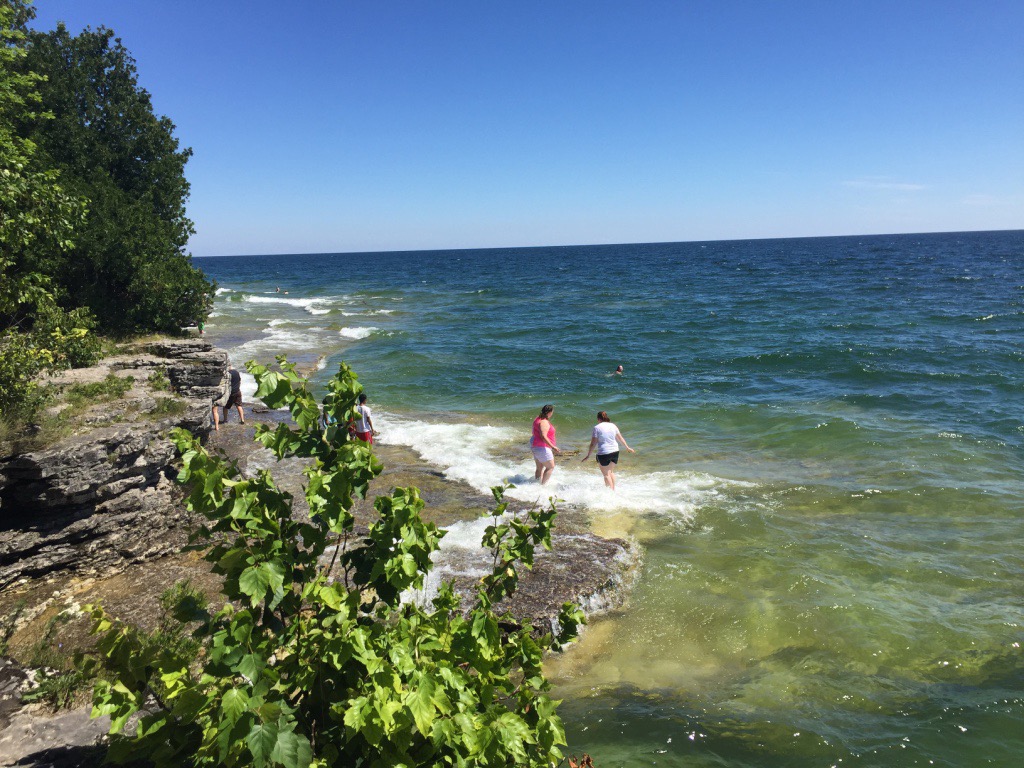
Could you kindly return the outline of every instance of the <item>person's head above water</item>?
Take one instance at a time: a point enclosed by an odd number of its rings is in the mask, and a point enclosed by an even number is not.
[[[623,370],[623,365],[619,364],[615,369],[615,373],[623,373],[624,369]]]
[[[541,409],[539,418],[545,419],[549,417],[554,410],[554,406],[550,404],[545,404]]]

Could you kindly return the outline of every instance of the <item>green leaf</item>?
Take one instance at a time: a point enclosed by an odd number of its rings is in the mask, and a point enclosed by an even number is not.
[[[410,692],[405,699],[405,704],[411,711],[415,724],[421,735],[426,736],[430,733],[436,710],[434,699],[436,684],[431,676],[424,674],[418,676],[414,683],[415,687]]]
[[[238,672],[243,675],[251,682],[256,682],[260,677],[263,671],[266,667],[266,661],[260,656],[256,654],[247,654],[242,657],[237,666]]]
[[[283,708],[281,704],[272,700],[271,702],[265,702],[258,707],[257,711],[261,719],[265,722],[271,722],[279,720],[281,716]]]
[[[307,768],[312,760],[312,752],[310,742],[303,736],[288,730],[280,733],[271,755],[271,759],[287,768]]]
[[[255,396],[261,400],[270,408],[274,409],[284,406],[291,393],[291,387],[288,381],[279,374],[263,369],[264,373],[254,370],[252,371],[257,381],[258,386]]]
[[[340,610],[343,602],[343,598],[339,592],[340,588],[339,585],[326,585],[320,589],[318,594],[322,602],[330,609],[336,611]]]
[[[243,571],[239,577],[238,581],[239,589],[246,595],[250,597],[251,605],[255,606],[263,600],[270,585],[270,575],[268,571],[261,566],[250,566]]]
[[[516,760],[526,760],[526,753],[524,744],[535,743],[535,738],[530,727],[517,715],[511,712],[506,712],[496,719],[492,724],[499,740]]]
[[[226,717],[231,721],[236,721],[248,708],[249,696],[243,689],[233,688],[227,691],[223,696],[221,702],[221,707]]]
[[[366,725],[366,710],[368,706],[368,700],[365,695],[351,701],[347,709],[345,709],[343,720],[346,726],[356,732],[360,731]]]
[[[269,763],[278,739],[279,729],[276,722],[255,724],[246,737],[246,742],[253,757],[254,766],[261,768]]]

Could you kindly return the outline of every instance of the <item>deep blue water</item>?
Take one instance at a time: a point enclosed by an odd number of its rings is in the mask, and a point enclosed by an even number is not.
[[[221,285],[209,337],[229,348],[236,363],[284,352],[327,377],[340,358],[356,368],[380,414],[384,439],[411,445],[447,473],[481,487],[533,475],[523,447],[532,417],[543,402],[554,402],[560,443],[585,448],[596,410],[608,410],[638,453],[622,460],[619,492],[607,494],[594,467],[565,461],[556,468],[554,493],[587,510],[598,533],[633,537],[646,556],[631,604],[594,622],[577,648],[553,665],[574,749],[587,749],[606,765],[1020,765],[1024,747],[1024,583],[1022,475],[1024,452],[1024,232],[1001,232],[395,253],[233,257],[196,260]],[[538,495],[527,481],[516,492]]]

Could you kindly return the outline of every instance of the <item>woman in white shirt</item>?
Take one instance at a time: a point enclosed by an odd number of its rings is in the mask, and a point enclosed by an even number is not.
[[[598,423],[593,430],[592,437],[588,451],[582,461],[587,461],[595,447],[597,448],[597,460],[606,486],[615,491],[615,470],[619,456],[619,442],[630,453],[636,452],[628,445],[615,424],[610,421],[607,412],[602,411],[597,414]]]

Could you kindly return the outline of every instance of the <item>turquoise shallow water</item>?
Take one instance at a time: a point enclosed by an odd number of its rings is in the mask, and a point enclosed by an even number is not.
[[[573,748],[597,755],[599,765],[775,766],[792,765],[1021,765],[1024,761],[1024,580],[1022,474],[1024,467],[1024,232],[1009,232],[468,251],[215,258],[196,260],[221,286],[207,332],[239,362],[283,352],[327,376],[342,358],[358,371],[376,407],[384,440],[410,445],[448,474],[483,488],[512,477],[522,498],[540,498],[525,445],[531,420],[542,403],[553,402],[562,447],[585,447],[596,410],[606,409],[638,452],[622,460],[617,494],[606,493],[594,464],[560,461],[551,492],[586,509],[597,533],[634,537],[646,551],[642,574],[628,607],[592,623],[577,647],[551,665]],[[625,376],[608,375],[621,362]]]

